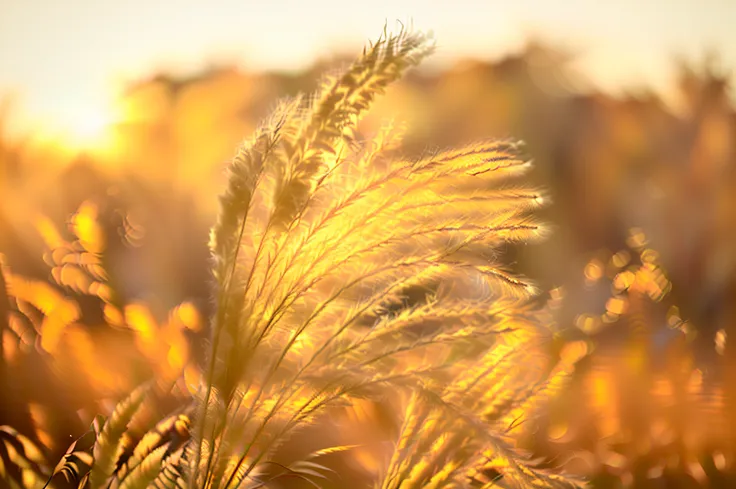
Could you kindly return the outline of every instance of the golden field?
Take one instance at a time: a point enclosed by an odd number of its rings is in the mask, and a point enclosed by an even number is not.
[[[530,42],[523,51],[491,63],[467,60],[436,73],[413,68],[394,82],[405,68],[401,53],[378,51],[391,84],[362,116],[377,89],[370,86],[363,101],[345,96],[346,116],[303,115],[328,100],[330,83],[345,91],[339,75],[352,59],[331,58],[295,75],[220,67],[183,80],[160,73],[129,87],[115,102],[115,112],[89,134],[66,138],[12,137],[1,130],[13,111],[0,120],[1,392],[0,472],[11,487],[75,487],[75,475],[56,464],[78,438],[78,472],[100,460],[101,419],[139,386],[154,379],[142,407],[119,434],[112,479],[161,420],[153,454],[162,468],[170,452],[201,442],[186,460],[198,468],[210,456],[197,487],[252,487],[574,487],[581,480],[596,488],[736,487],[736,455],[736,287],[736,113],[727,77],[710,66],[679,66],[678,106],[667,105],[654,92],[615,96],[589,89],[568,66],[570,58],[550,47]],[[216,238],[228,230],[228,198],[246,187],[225,170],[236,154],[247,163],[250,153],[236,149],[254,133],[254,149],[282,126],[260,124],[273,110],[284,115],[284,141],[300,142],[334,124],[337,134],[283,150],[294,165],[253,186],[276,195],[273,206],[254,197],[254,217],[245,216],[237,245]],[[530,172],[482,183],[450,170],[424,175],[434,160],[472,166],[474,152],[514,166],[517,158],[534,160]],[[276,276],[284,283],[307,281],[309,293],[280,312]],[[427,398],[483,419],[483,429],[453,423]],[[272,228],[267,214],[299,202],[302,191],[315,212],[290,215]],[[299,417],[337,381],[350,385],[312,418]],[[319,178],[330,186],[300,186],[299,178],[312,178],[311,158],[331,169]],[[321,347],[343,346],[361,358],[327,362]],[[241,454],[256,478],[242,477],[224,454]],[[305,423],[282,441],[281,413]],[[277,106],[278,99],[316,92],[298,107]],[[482,285],[457,272],[468,268],[494,275]],[[354,291],[349,278],[363,274],[377,279]],[[358,188],[366,193],[365,202],[342,209]],[[498,236],[474,235],[473,222],[498,231]],[[246,286],[233,292],[229,281],[240,269]],[[536,461],[514,466],[517,448]],[[469,446],[485,456],[481,464],[463,452]],[[320,304],[337,287],[341,302]],[[333,221],[317,238],[324,211]],[[210,445],[201,441],[207,430],[219,434]],[[394,171],[399,181],[372,185]],[[498,438],[477,442],[484,428]],[[299,385],[313,361],[320,367]],[[425,322],[408,328],[418,310]],[[330,330],[351,321],[350,333]],[[485,369],[473,382],[462,376]],[[455,249],[457,238],[474,246]],[[483,146],[490,138],[511,142]]]

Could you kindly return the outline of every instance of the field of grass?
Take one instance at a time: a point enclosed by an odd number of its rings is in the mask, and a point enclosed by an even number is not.
[[[726,76],[710,67],[680,67],[678,107],[667,105],[651,92],[618,97],[583,88],[558,51],[536,44],[495,64],[467,61],[435,74],[417,67],[433,48],[421,33],[404,31],[374,41],[355,59],[325,61],[300,74],[253,73],[223,67],[186,80],[160,74],[129,88],[118,100],[119,116],[92,142],[11,138],[0,123],[0,451],[0,487],[382,488],[545,487],[736,488],[736,354],[730,341],[736,332],[736,116]]]

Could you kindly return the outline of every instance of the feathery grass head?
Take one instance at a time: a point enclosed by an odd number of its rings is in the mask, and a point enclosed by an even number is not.
[[[530,167],[519,142],[486,140],[412,159],[400,157],[402,125],[389,122],[374,134],[362,134],[360,122],[377,96],[433,50],[426,35],[403,30],[397,35],[385,34],[340,75],[327,77],[315,95],[283,101],[239,151],[228,168],[228,184],[220,200],[220,213],[210,235],[216,305],[206,373],[188,411],[169,417],[141,436],[132,435],[132,422],[148,398],[149,385],[135,391],[115,409],[105,425],[95,425],[95,441],[89,454],[71,449],[52,473],[77,474],[88,487],[236,489],[265,487],[288,474],[312,484],[330,470],[313,459],[349,450],[349,445],[321,447],[294,463],[282,464],[277,457],[282,446],[301,429],[324,422],[326,416],[351,407],[358,399],[399,406],[394,419],[401,430],[374,485],[383,489],[491,487],[497,474],[518,487],[570,487],[577,483],[537,469],[514,447],[512,434],[532,416],[538,401],[555,393],[573,368],[570,362],[555,362],[545,354],[552,334],[545,315],[531,305],[536,289],[529,281],[506,270],[498,258],[502,244],[542,239],[547,232],[532,214],[544,201],[543,194],[518,180]],[[46,473],[19,456],[28,474]],[[194,414],[190,440],[189,414]],[[91,466],[84,475],[79,463]]]
[[[392,123],[362,143],[358,124],[376,96],[433,50],[425,36],[403,30],[397,35],[385,35],[368,47],[342,75],[327,78],[313,98],[298,97],[283,103],[234,158],[219,218],[211,234],[217,308],[212,327],[212,348],[206,383],[201,392],[189,477],[189,484],[207,488],[260,487],[259,469],[296,430],[316,421],[332,407],[348,405],[352,399],[403,390],[413,397],[412,405],[427,413],[452,407],[463,415],[464,427],[437,426],[439,436],[453,438],[453,446],[473,447],[443,457],[455,460],[452,471],[432,463],[416,479],[417,487],[440,487],[452,481],[459,481],[483,453],[511,454],[488,430],[497,429],[525,409],[533,397],[548,388],[542,365],[528,375],[518,373],[516,362],[527,362],[543,349],[528,349],[548,336],[524,302],[536,292],[531,283],[502,269],[496,251],[503,242],[535,240],[545,235],[544,227],[530,215],[543,201],[540,192],[513,181],[530,167],[515,141],[484,141],[411,160],[394,157],[402,134]],[[419,434],[420,458],[437,450]],[[413,459],[399,446],[393,458],[401,465]],[[479,390],[489,393],[468,404],[465,397]],[[408,304],[409,291],[419,298]],[[407,420],[416,415],[407,407]],[[392,486],[390,472],[384,487]]]

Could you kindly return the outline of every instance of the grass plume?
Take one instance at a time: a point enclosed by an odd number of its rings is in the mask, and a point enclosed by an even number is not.
[[[349,403],[351,398],[377,396],[390,390],[424,393],[414,401],[430,411],[452,407],[474,422],[462,427],[442,427],[440,436],[489,437],[479,429],[498,428],[534,395],[549,388],[541,369],[532,383],[511,374],[531,351],[527,350],[503,361],[506,351],[545,338],[547,332],[523,303],[534,294],[534,285],[505,271],[493,258],[493,249],[505,241],[532,241],[544,235],[544,227],[529,214],[544,201],[537,190],[505,183],[530,168],[515,141],[485,141],[411,160],[389,156],[388,149],[400,145],[400,132],[389,124],[371,140],[359,142],[359,122],[377,94],[432,51],[424,35],[403,31],[396,35],[383,35],[343,75],[327,79],[314,97],[283,102],[232,162],[227,192],[221,199],[221,214],[210,239],[215,265],[217,312],[214,319],[209,369],[199,402],[189,473],[190,487],[226,488],[259,486],[258,469],[296,430],[315,421],[331,407]],[[467,456],[450,471],[432,463],[412,487],[440,487],[464,477],[473,457]],[[481,398],[481,405],[465,406],[452,401],[480,385],[495,394]],[[425,289],[425,299],[407,307],[406,292],[413,288]],[[505,453],[497,442],[479,442],[477,449]],[[531,469],[516,469],[516,474],[529,474]],[[383,487],[392,487],[389,473]],[[443,391],[435,387],[449,381]]]
[[[361,398],[380,403],[391,397],[395,402],[399,436],[374,482],[380,489],[491,487],[501,476],[507,486],[572,487],[578,483],[537,468],[514,445],[512,435],[533,413],[539,400],[554,394],[573,370],[572,362],[556,362],[545,354],[552,337],[547,314],[531,305],[537,290],[531,282],[506,270],[498,258],[500,246],[510,242],[529,242],[545,237],[546,229],[533,215],[545,201],[544,194],[518,181],[531,166],[519,142],[486,140],[412,159],[399,157],[403,127],[390,122],[374,134],[362,135],[360,122],[376,97],[434,49],[426,35],[402,29],[396,36],[384,32],[341,76],[327,77],[313,97],[300,96],[282,102],[237,154],[228,168],[228,185],[220,199],[220,212],[210,236],[216,309],[211,322],[211,337],[203,380],[189,407],[131,442],[123,436],[147,397],[148,386],[135,391],[96,432],[91,454],[70,456],[53,471],[77,474],[81,487],[184,487],[210,489],[261,488],[287,476],[313,484],[330,469],[313,459],[350,450],[349,446],[325,446],[287,467],[274,456],[295,434]],[[89,474],[81,474],[76,461],[90,460]],[[10,286],[17,295],[24,284],[14,279]]]

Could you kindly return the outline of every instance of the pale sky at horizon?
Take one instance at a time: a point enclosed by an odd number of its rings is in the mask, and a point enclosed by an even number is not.
[[[360,47],[379,34],[385,22],[413,20],[415,28],[434,31],[438,49],[432,61],[442,66],[460,57],[496,58],[519,48],[530,35],[578,53],[580,70],[603,88],[653,86],[662,89],[673,76],[675,54],[697,61],[709,50],[717,50],[724,67],[736,67],[736,0],[621,0],[617,2],[521,0],[501,2],[464,0],[425,2],[414,0],[373,0],[369,2],[234,0],[130,0],[123,2],[84,0],[0,0],[0,96],[10,92],[20,97],[21,111],[30,117],[64,120],[109,100],[120,81],[136,79],[159,70],[197,71],[214,62],[233,62],[247,69],[298,69],[310,64],[317,57]]]

